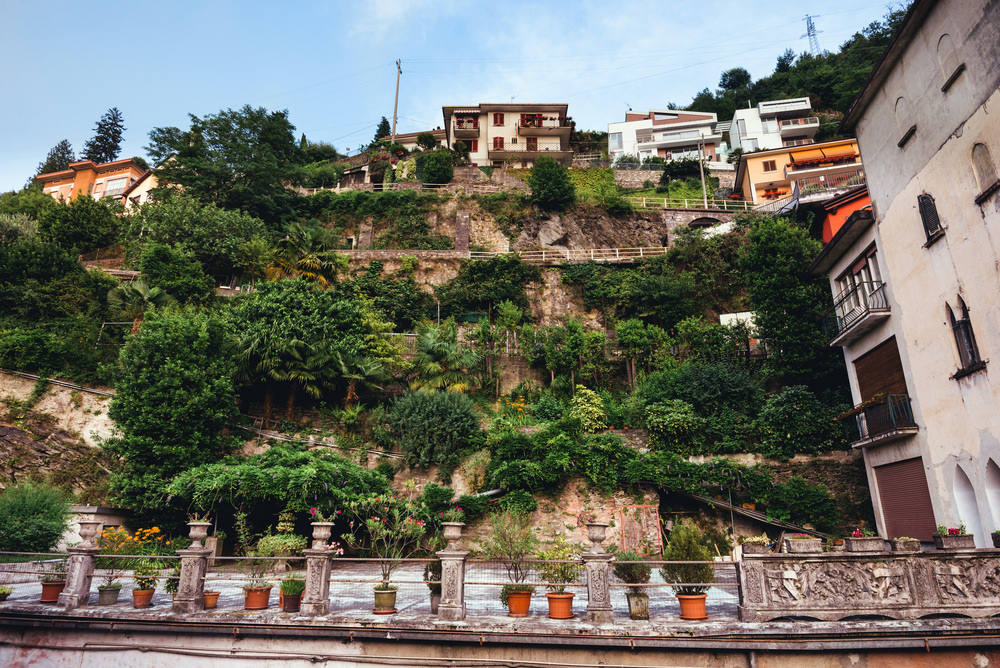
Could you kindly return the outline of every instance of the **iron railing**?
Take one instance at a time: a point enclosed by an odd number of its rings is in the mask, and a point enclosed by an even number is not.
[[[850,443],[856,443],[897,433],[903,430],[912,430],[917,428],[913,415],[910,400],[907,394],[891,394],[869,405],[861,404],[842,419],[847,439]]]
[[[889,310],[885,289],[885,284],[879,281],[867,281],[858,283],[855,287],[840,294],[837,298],[832,308],[823,315],[822,322],[824,333],[829,341],[834,340],[874,310],[884,312]]]

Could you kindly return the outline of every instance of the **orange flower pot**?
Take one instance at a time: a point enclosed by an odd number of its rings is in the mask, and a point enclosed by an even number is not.
[[[249,610],[257,610],[266,609],[269,605],[269,598],[272,587],[269,586],[265,587],[245,588],[245,604],[244,609]]]
[[[141,609],[150,607],[155,590],[154,589],[144,590],[136,590],[132,590],[134,608]]]
[[[212,609],[217,607],[220,592],[216,591],[203,591],[204,601],[204,609]]]
[[[706,605],[707,594],[685,595],[677,594],[676,596],[680,604],[680,618],[690,620],[699,620],[707,618]]]
[[[554,593],[550,592],[546,594],[549,608],[548,617],[555,619],[569,619],[574,617],[572,610],[573,600],[576,594],[572,593]]]
[[[508,616],[513,617],[526,617],[529,611],[531,598],[531,591],[521,591],[519,592],[510,592],[508,595]]]
[[[67,581],[52,582],[41,582],[42,592],[40,602],[53,603],[58,602],[58,598],[65,587]]]

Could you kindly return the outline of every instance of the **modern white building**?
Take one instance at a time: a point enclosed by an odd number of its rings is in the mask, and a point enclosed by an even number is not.
[[[608,124],[608,152],[611,160],[615,160],[624,155],[637,156],[641,160],[652,157],[660,157],[670,161],[685,158],[699,159],[703,158],[714,163],[724,158],[722,134],[718,127],[716,113],[695,112],[680,110],[651,110],[646,114],[631,112],[626,113],[626,121]]]
[[[878,528],[884,537],[910,536],[928,540],[937,525],[965,525],[980,547],[990,546],[990,532],[1000,529],[1000,384],[991,380],[1000,359],[1000,188],[997,165],[1000,142],[1000,1],[980,0],[958,3],[917,0],[843,121],[843,129],[856,131],[871,197],[872,209],[855,211],[827,245],[813,269],[828,274],[836,302],[828,318],[831,345],[842,346],[856,406],[844,419],[852,432],[853,447],[863,450]]]
[[[746,153],[759,150],[768,150],[799,146],[812,143],[819,127],[819,118],[810,115],[812,110],[810,101],[808,97],[783,100],[765,101],[754,107],[736,110],[729,130],[730,144],[733,149],[741,149]]]

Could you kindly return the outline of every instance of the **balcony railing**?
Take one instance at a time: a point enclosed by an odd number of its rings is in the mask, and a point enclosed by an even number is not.
[[[857,337],[876,323],[871,316],[877,314],[879,321],[888,316],[890,309],[887,301],[884,283],[878,281],[860,282],[855,288],[845,292],[838,296],[832,308],[823,315],[822,324],[825,334],[832,345],[842,345]],[[849,340],[845,334],[855,334]],[[865,323],[871,326],[864,327]]]
[[[817,128],[819,127],[819,117],[807,117],[805,118],[796,118],[780,120],[780,130],[793,129]]]
[[[866,447],[873,444],[891,441],[911,435],[916,432],[918,428],[914,420],[910,400],[907,394],[890,394],[869,403],[861,404],[841,417],[847,439],[854,447]]]
[[[793,192],[796,198],[806,198],[814,195],[818,195],[860,186],[866,184],[866,177],[863,169],[856,169],[845,172],[801,178],[796,180]]]

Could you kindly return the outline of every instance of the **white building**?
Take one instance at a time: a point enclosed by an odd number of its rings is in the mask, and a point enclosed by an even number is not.
[[[572,129],[572,119],[568,115],[568,104],[544,104],[512,103],[508,104],[481,104],[473,106],[444,106],[443,111],[448,148],[453,148],[456,141],[462,141],[469,147],[471,163],[475,166],[510,166],[527,168],[533,165],[536,158],[545,154],[568,166],[572,161],[572,152],[569,147],[569,140]]]
[[[755,107],[736,110],[729,130],[730,144],[733,149],[741,149],[747,153],[758,150],[767,150],[798,146],[812,143],[819,126],[819,118],[811,115],[811,104],[808,97],[761,102]]]
[[[954,3],[916,0],[896,36],[845,117],[844,128],[855,129],[867,175],[873,211],[856,211],[825,248],[813,269],[829,274],[836,304],[829,316],[831,345],[842,346],[856,406],[846,423],[853,428],[853,446],[863,449],[877,523],[883,537],[911,536],[928,540],[936,525],[965,525],[980,547],[991,545],[989,533],[1000,528],[1000,385],[992,383],[991,368],[1000,362],[1000,189],[996,159],[1000,154],[1000,2],[983,0]]]
[[[608,152],[612,161],[624,155],[638,156],[640,160],[652,157],[660,157],[670,160],[689,158],[697,159],[704,158],[713,163],[724,158],[724,145],[715,113],[696,112],[680,110],[650,110],[647,114],[628,112],[624,122],[608,124]]]

